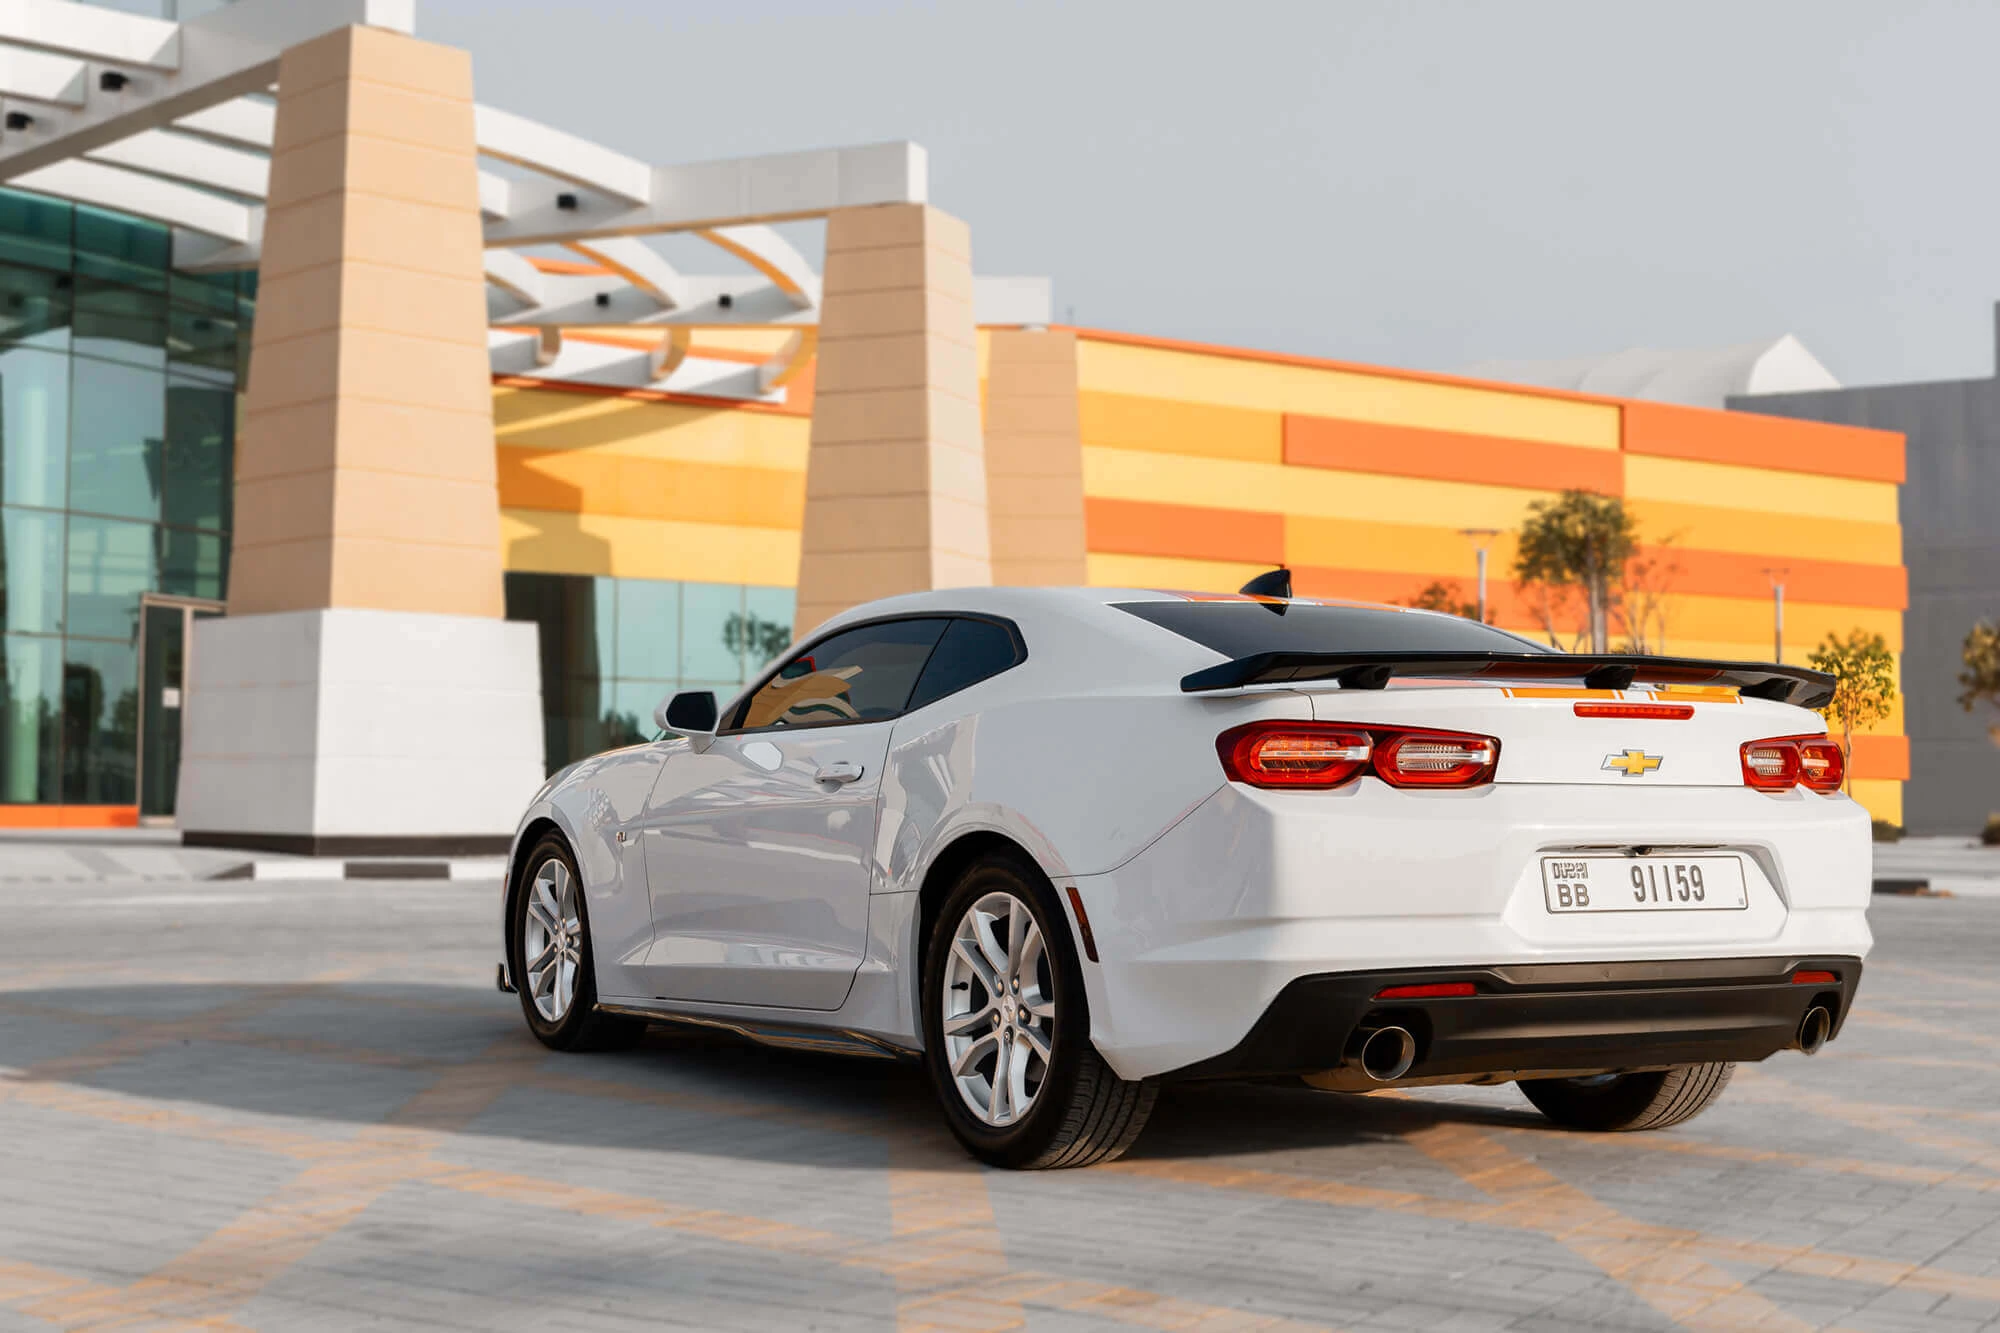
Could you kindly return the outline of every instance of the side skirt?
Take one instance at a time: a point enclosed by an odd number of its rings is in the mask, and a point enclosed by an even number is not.
[[[883,1059],[916,1060],[922,1052],[899,1045],[882,1038],[844,1028],[815,1027],[771,1021],[723,1017],[600,1002],[600,1008],[613,1013],[654,1022],[691,1026],[729,1032],[766,1046],[830,1054]]]

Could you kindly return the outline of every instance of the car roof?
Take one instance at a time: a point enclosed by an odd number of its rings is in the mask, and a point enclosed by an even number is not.
[[[955,612],[1004,616],[1031,615],[1038,611],[1082,613],[1094,608],[1134,602],[1290,602],[1300,605],[1342,606],[1423,615],[1445,614],[1421,609],[1348,599],[1303,597],[1284,599],[1229,593],[1117,587],[1044,586],[975,586],[920,591],[863,603],[832,617],[811,631],[813,635],[850,624],[886,616]]]

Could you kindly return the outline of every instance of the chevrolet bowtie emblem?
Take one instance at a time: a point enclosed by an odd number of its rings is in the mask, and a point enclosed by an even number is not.
[[[1662,762],[1662,757],[1647,754],[1641,750],[1629,749],[1622,752],[1606,756],[1602,765],[1602,769],[1622,772],[1626,776],[1640,776],[1659,768]]]

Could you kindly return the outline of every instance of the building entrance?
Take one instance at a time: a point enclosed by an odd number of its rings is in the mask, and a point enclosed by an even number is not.
[[[139,817],[146,822],[170,822],[175,812],[178,775],[184,726],[186,682],[194,621],[223,614],[221,602],[147,594],[142,597],[139,654],[139,699],[137,772]]]

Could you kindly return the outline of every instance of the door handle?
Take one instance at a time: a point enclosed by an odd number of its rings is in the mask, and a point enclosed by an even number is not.
[[[859,780],[863,776],[864,770],[862,766],[851,761],[837,760],[818,767],[816,774],[816,780],[829,783],[844,784]]]

